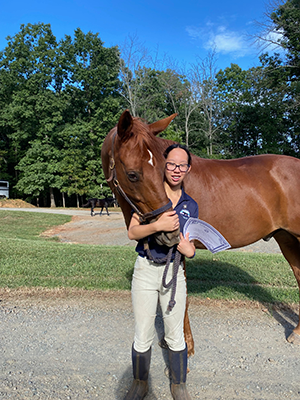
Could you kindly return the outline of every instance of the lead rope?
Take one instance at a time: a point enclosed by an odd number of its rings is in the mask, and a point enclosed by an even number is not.
[[[137,214],[141,222],[145,222],[148,218],[152,218],[166,211],[173,206],[171,200],[165,205],[156,210],[143,214],[139,210],[135,205],[129,198],[121,187],[117,178],[115,162],[114,157],[114,144],[117,133],[116,130],[113,135],[110,162],[109,168],[110,170],[110,176],[106,179],[107,183],[112,182],[116,189],[119,193],[127,202]],[[163,286],[168,289],[172,286],[171,298],[169,302],[168,309],[170,312],[176,304],[175,298],[177,283],[177,276],[181,259],[181,253],[176,249],[175,256],[173,264],[173,275],[169,283],[166,283],[166,278],[171,260],[173,249],[174,248],[170,248],[168,255],[160,259],[155,259],[152,255],[147,242],[146,238],[144,242],[144,246],[147,252],[148,258],[156,263],[162,263],[166,262],[165,270],[164,270],[162,282]]]
[[[176,291],[177,285],[177,276],[181,260],[181,253],[177,249],[177,245],[176,248],[175,257],[173,263],[173,272],[172,277],[168,283],[166,283],[166,279],[170,264],[173,251],[173,248],[170,248],[168,253],[165,257],[161,258],[157,258],[153,257],[149,248],[149,245],[145,237],[144,246],[147,253],[148,258],[154,262],[160,264],[166,262],[162,280],[162,284],[164,288],[169,289],[172,285],[171,297],[168,306],[168,311],[172,311],[172,310],[176,303],[175,298]]]

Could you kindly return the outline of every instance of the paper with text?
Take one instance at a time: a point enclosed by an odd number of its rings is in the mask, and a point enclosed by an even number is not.
[[[206,222],[196,218],[189,218],[185,224],[183,230],[183,234],[185,238],[187,232],[189,235],[189,240],[197,240],[204,244],[207,249],[213,253],[213,254],[227,249],[231,247],[230,245],[220,232],[218,231],[212,226]]]

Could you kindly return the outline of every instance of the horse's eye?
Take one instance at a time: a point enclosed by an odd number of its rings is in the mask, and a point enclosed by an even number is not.
[[[137,173],[132,171],[130,172],[128,172],[127,175],[130,181],[133,182],[137,182],[139,179],[139,177]]]

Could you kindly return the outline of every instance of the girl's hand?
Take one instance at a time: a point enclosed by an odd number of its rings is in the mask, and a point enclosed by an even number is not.
[[[185,238],[181,232],[180,233],[180,243],[179,243],[177,248],[180,253],[189,258],[193,257],[195,253],[195,247],[193,243],[189,241],[189,234],[188,232]]]
[[[171,232],[179,228],[180,224],[179,223],[179,218],[176,212],[177,211],[171,210],[173,211],[169,211],[162,214],[155,223],[156,225],[157,231]]]

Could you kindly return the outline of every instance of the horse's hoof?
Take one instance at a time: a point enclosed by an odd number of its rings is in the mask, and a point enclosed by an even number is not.
[[[300,335],[296,333],[293,331],[287,339],[288,342],[291,343],[298,345],[300,345]]]

